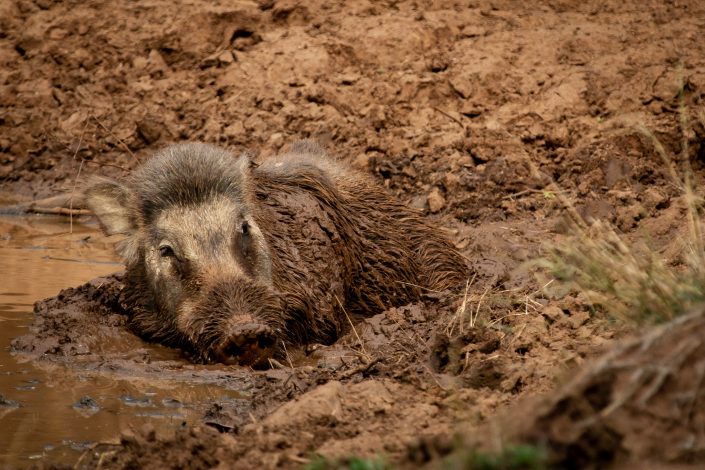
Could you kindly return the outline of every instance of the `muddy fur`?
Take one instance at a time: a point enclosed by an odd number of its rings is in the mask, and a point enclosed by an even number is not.
[[[247,157],[236,158],[214,147],[197,144],[169,147],[144,166],[121,190],[100,182],[87,190],[87,200],[112,196],[117,192],[131,219],[124,250],[127,267],[123,303],[131,313],[132,330],[148,339],[183,348],[200,361],[222,360],[222,353],[239,324],[247,324],[273,338],[274,343],[334,342],[349,326],[350,320],[418,300],[425,290],[439,291],[461,286],[468,272],[463,258],[442,235],[419,214],[396,201],[374,182],[331,159],[316,143],[304,141],[293,145],[288,152],[253,166]],[[172,294],[166,295],[150,273],[147,246],[159,215],[173,207],[196,207],[222,196],[234,201],[236,225],[233,237],[249,237],[245,242],[228,243],[236,254],[231,273],[179,264],[178,308],[168,307]],[[94,209],[109,234],[112,214],[118,209],[105,210],[95,203]],[[125,223],[111,224],[120,229]]]
[[[290,320],[287,332],[291,341],[331,343],[349,326],[345,314],[352,317],[372,315],[392,306],[402,305],[417,300],[424,290],[443,290],[456,287],[464,281],[467,269],[462,258],[436,228],[427,223],[421,215],[393,199],[381,188],[363,176],[337,165],[320,152],[303,153],[297,145],[286,156],[262,164],[254,173],[254,185],[259,203],[258,220],[268,242],[272,248],[273,282],[282,293]],[[290,241],[296,241],[297,250],[291,250]],[[302,147],[307,150],[313,145],[307,142]]]

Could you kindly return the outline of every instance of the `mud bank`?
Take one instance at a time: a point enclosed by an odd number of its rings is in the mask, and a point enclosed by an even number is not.
[[[530,319],[521,318],[522,339],[506,345],[506,333],[493,329],[468,328],[455,313],[462,299],[439,299],[430,294],[426,302],[389,310],[362,322],[333,346],[313,345],[290,351],[291,363],[263,371],[224,365],[203,366],[191,364],[176,351],[143,343],[125,327],[126,317],[119,305],[120,275],[97,279],[78,288],[65,289],[57,297],[35,304],[35,319],[29,334],[13,340],[12,349],[17,357],[43,363],[60,364],[68,373],[93,374],[130,380],[165,382],[184,385],[209,384],[238,392],[239,399],[223,401],[213,400],[196,428],[174,429],[175,435],[154,432],[148,427],[122,436],[119,444],[93,443],[81,463],[89,468],[99,460],[119,466],[163,466],[163,461],[153,459],[164,445],[184,458],[211,442],[218,449],[217,457],[206,451],[203,461],[194,461],[195,468],[206,468],[216,462],[238,461],[257,466],[276,464],[297,467],[317,454],[333,458],[354,455],[373,457],[379,455],[395,460],[410,458],[423,460],[430,457],[417,448],[424,438],[450,446],[450,431],[458,421],[482,422],[499,407],[525,391],[546,389],[560,367],[561,358],[540,354],[542,338],[550,330],[549,321],[539,314]],[[589,351],[593,344],[585,325],[575,321],[563,339],[553,334],[554,348],[562,341],[566,347],[557,349],[563,356],[580,344]]]

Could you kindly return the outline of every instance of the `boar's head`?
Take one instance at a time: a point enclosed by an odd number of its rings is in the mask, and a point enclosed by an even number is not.
[[[284,321],[281,317],[281,301],[272,285],[271,258],[265,238],[257,221],[251,173],[252,164],[247,156],[236,157],[225,151],[203,144],[181,144],[166,148],[148,161],[123,182],[104,179],[94,180],[84,191],[85,203],[94,212],[106,234],[122,234],[126,236],[120,248],[126,264],[124,300],[131,313],[131,327],[145,338],[189,350],[199,360],[258,365],[270,355],[283,331]]]

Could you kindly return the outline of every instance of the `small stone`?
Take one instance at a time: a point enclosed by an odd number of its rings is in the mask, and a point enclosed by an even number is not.
[[[179,408],[183,407],[183,406],[182,402],[176,399],[172,398],[164,398],[162,401],[162,405],[169,408]]]
[[[653,97],[663,102],[668,102],[678,96],[681,88],[680,81],[674,73],[668,73],[664,71],[653,86]]]
[[[201,60],[199,66],[201,69],[205,69],[217,66],[219,62],[218,59],[218,54],[216,53],[208,56]]]
[[[95,400],[89,396],[85,396],[81,398],[73,406],[73,408],[78,409],[84,409],[99,410],[99,406]]]
[[[477,117],[481,115],[483,111],[482,107],[478,104],[469,102],[464,102],[459,110],[462,115],[469,117]]]
[[[617,214],[616,222],[620,230],[627,231],[635,227],[638,221],[645,217],[647,213],[646,209],[641,204],[637,202],[626,207],[620,208]]]
[[[147,58],[139,56],[133,58],[132,63],[133,68],[137,70],[144,70],[148,66],[149,62]]]
[[[427,66],[430,71],[434,73],[438,73],[447,70],[450,64],[448,63],[450,62],[447,56],[443,54],[436,54],[431,57],[429,61]]]
[[[268,140],[268,144],[272,147],[278,150],[284,145],[284,143],[285,139],[283,134],[278,132],[274,132],[276,133],[271,134]],[[243,132],[244,132],[244,127],[242,128]]]
[[[640,198],[645,208],[651,211],[655,209],[664,207],[667,203],[669,199],[667,195],[662,192],[657,188],[649,187],[641,194]]]
[[[461,157],[457,160],[457,164],[462,167],[467,168],[473,168],[475,165],[471,156],[466,155]]]
[[[59,128],[63,131],[67,133],[75,133],[77,130],[82,128],[85,122],[86,118],[81,112],[77,111],[73,113],[67,118],[59,123]]]
[[[77,411],[81,415],[85,417],[89,417],[99,412],[100,408],[95,400],[89,396],[84,396],[77,402],[73,405],[73,409]]]
[[[166,62],[161,54],[156,49],[152,49],[149,53],[148,60],[149,65],[149,69],[150,73],[159,72],[165,73],[169,68]]]
[[[548,306],[543,310],[542,315],[551,323],[556,323],[561,321],[565,316],[565,314],[562,309],[556,306]]]
[[[589,321],[590,315],[588,311],[577,310],[579,311],[574,311],[568,319],[568,323],[573,329],[577,329]]]
[[[458,175],[454,174],[455,173],[446,172],[443,177],[442,181],[446,191],[454,191],[458,187],[460,183],[460,179]]]
[[[218,57],[218,62],[222,65],[228,65],[234,62],[235,61],[235,57],[233,55],[231,51],[223,51]]]
[[[281,429],[287,426],[293,426],[325,420],[333,421],[340,417],[342,410],[342,405],[341,401],[344,391],[342,384],[337,381],[331,381],[302,395],[291,401],[285,403],[264,419],[262,423],[267,429]]]
[[[461,250],[463,250],[468,247],[471,241],[471,239],[469,238],[465,238],[455,244],[456,249]]]
[[[443,209],[446,204],[446,200],[440,192],[438,188],[434,187],[431,191],[428,196],[428,203],[429,209],[431,213],[436,213]]]
[[[353,73],[346,73],[344,74],[340,74],[337,78],[338,83],[342,85],[351,85],[355,83],[359,80],[360,76],[359,74]]]
[[[454,91],[456,91],[462,98],[467,99],[473,95],[473,87],[471,82],[466,77],[462,76],[455,76],[451,78],[450,77],[449,82]]]
[[[162,132],[162,125],[159,121],[154,118],[150,117],[146,117],[137,123],[136,128],[138,135],[149,145],[150,145],[156,142],[160,139]]]
[[[68,35],[68,31],[62,28],[54,28],[50,30],[49,34],[49,38],[55,40],[59,40],[63,39]]]
[[[0,394],[0,407],[7,408],[16,408],[21,407],[19,403],[13,400],[11,400],[7,398],[2,394]]]
[[[379,105],[372,105],[367,109],[366,113],[365,113],[372,127],[378,130],[385,128],[386,124],[386,116],[385,111],[383,106]]]

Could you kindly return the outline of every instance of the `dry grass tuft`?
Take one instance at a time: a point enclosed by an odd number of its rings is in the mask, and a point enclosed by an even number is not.
[[[572,217],[570,236],[546,248],[546,255],[535,263],[564,286],[581,292],[596,306],[615,318],[638,324],[667,321],[687,311],[696,304],[705,301],[705,247],[703,243],[703,229],[699,211],[703,201],[694,190],[692,170],[690,166],[688,143],[688,122],[684,96],[681,90],[680,120],[682,137],[681,155],[670,155],[655,135],[641,124],[631,128],[648,139],[666,166],[673,183],[681,190],[687,209],[688,235],[684,266],[676,268],[667,265],[654,251],[642,246],[631,246],[607,223],[599,220],[589,224],[578,217],[570,201],[563,201]]]
[[[705,300],[705,275],[702,264],[692,263],[680,272],[664,263],[656,253],[648,249],[638,250],[626,244],[610,225],[597,221],[587,228],[575,226],[573,234],[566,239],[549,247],[546,256],[537,262],[538,266],[544,269],[557,280],[583,293],[592,304],[618,319],[639,324],[666,321],[687,311],[694,305]],[[702,258],[702,253],[692,252],[694,259]]]

